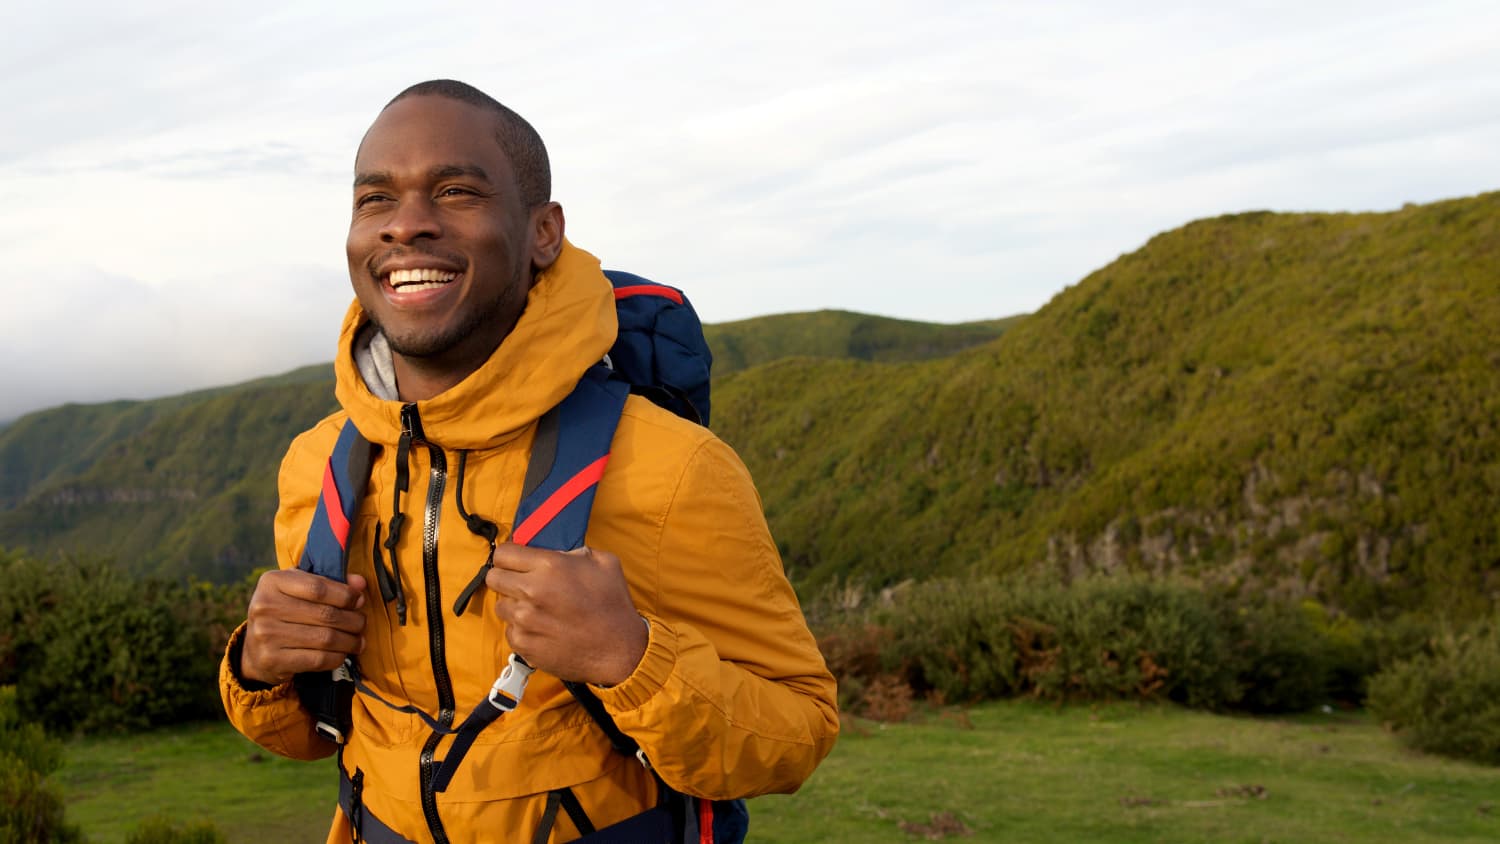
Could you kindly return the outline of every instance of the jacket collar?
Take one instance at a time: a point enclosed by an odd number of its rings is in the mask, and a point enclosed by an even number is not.
[[[518,435],[550,408],[567,396],[588,367],[600,361],[615,341],[617,325],[612,288],[595,257],[565,242],[557,261],[544,271],[529,293],[526,306],[513,331],[482,366],[453,388],[417,405],[427,439],[447,449],[481,449],[499,445]],[[357,339],[370,320],[355,300],[345,316],[335,365],[337,398],[361,433],[374,444],[393,445],[399,439],[401,402],[379,398],[366,383],[356,360]]]

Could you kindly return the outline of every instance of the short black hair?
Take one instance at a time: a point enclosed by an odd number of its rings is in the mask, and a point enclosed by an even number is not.
[[[539,134],[523,117],[482,91],[466,83],[447,78],[418,83],[407,88],[393,98],[386,107],[410,96],[439,96],[476,106],[492,112],[499,118],[496,139],[515,171],[518,191],[522,204],[529,209],[545,204],[551,197],[550,163],[545,146]]]

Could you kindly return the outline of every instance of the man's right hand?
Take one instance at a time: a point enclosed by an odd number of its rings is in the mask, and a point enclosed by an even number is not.
[[[261,576],[250,601],[239,669],[242,678],[272,685],[285,683],[298,673],[331,670],[341,664],[347,655],[360,653],[364,648],[365,617],[360,611],[365,603],[366,578],[350,574],[347,584],[297,569],[270,571]]]

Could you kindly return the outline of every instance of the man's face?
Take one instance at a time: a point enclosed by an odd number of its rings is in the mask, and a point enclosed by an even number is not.
[[[352,218],[346,246],[351,282],[361,305],[400,356],[437,366],[471,367],[482,361],[510,331],[523,308],[531,280],[531,244],[529,214],[520,202],[511,165],[496,139],[496,117],[483,109],[443,97],[417,95],[387,106],[367,133],[357,154]]]

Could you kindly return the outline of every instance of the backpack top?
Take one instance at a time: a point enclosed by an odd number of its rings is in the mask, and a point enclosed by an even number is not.
[[[710,419],[710,373],[712,357],[696,312],[680,290],[622,271],[606,270],[605,274],[613,284],[619,327],[617,339],[609,354],[610,367],[632,385],[632,391],[689,420],[708,427]]]

